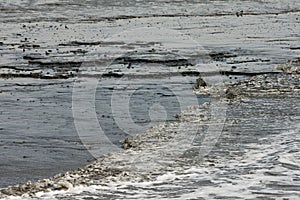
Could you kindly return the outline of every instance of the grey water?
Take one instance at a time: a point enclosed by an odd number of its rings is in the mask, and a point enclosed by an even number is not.
[[[1,93],[1,127],[0,131],[1,135],[1,187],[49,177],[56,174],[81,167],[95,159],[86,149],[93,144],[82,144],[77,131],[74,125],[72,110],[72,81],[26,80],[18,79],[16,84],[16,80],[2,80]],[[163,82],[165,80],[156,80],[156,83],[151,86],[135,79],[126,82],[115,79],[110,79],[105,82],[110,84],[103,86],[99,83],[96,93],[95,102],[95,106],[98,120],[103,131],[111,142],[111,146],[121,147],[120,141],[128,137],[143,133],[147,127],[155,126],[160,123],[176,121],[175,114],[180,114],[181,110],[186,109],[180,107],[178,97],[172,91],[172,85],[183,94],[188,93],[182,91],[188,91],[189,95],[184,97],[187,102],[190,97],[193,103],[198,100],[201,105],[204,101],[209,101],[208,97],[202,96],[197,96],[192,94],[192,89],[194,85],[193,80],[185,84],[179,83],[180,79],[171,83],[165,84],[164,88],[158,81]],[[117,92],[113,88],[117,86],[126,86],[135,84],[130,102],[133,105],[129,105],[130,109],[129,113],[113,112],[111,103],[113,99],[111,94]],[[128,123],[125,127],[116,123],[115,117],[123,118],[127,117],[126,113],[132,115],[133,123],[137,124],[142,128],[137,130],[133,128]],[[161,110],[154,111],[158,113],[150,118],[149,112],[152,105],[162,105],[167,116],[161,117]],[[128,105],[121,100],[117,99],[113,103],[125,106]],[[106,148],[106,146],[102,146],[97,143],[97,148]],[[99,131],[95,129],[91,131]]]
[[[140,134],[149,127],[166,122],[173,122],[177,120],[175,116],[185,109],[187,105],[201,104],[210,100],[205,96],[196,96],[191,92],[197,77],[202,73],[221,70],[231,72],[274,72],[274,65],[284,64],[299,56],[300,38],[299,30],[300,26],[299,1],[181,1],[54,1],[27,0],[29,1],[0,1],[0,117],[0,187],[17,184],[48,177],[81,167],[95,159],[86,148],[101,148],[101,144],[83,144],[75,126],[72,107],[73,89],[78,73],[87,79],[98,79],[95,95],[95,111],[100,125],[111,143],[107,146],[121,147],[119,141],[136,134]],[[268,139],[265,132],[253,126],[254,137],[244,135],[237,139],[251,141],[258,137]],[[244,79],[244,76],[230,75],[221,78],[217,77],[218,81],[235,81]],[[281,121],[264,123],[273,125],[277,131]],[[250,151],[256,147],[244,146],[245,151]],[[224,147],[224,151],[229,151],[229,145]],[[271,183],[269,187],[281,187]],[[293,103],[298,108],[297,98]],[[265,148],[258,145],[258,151]],[[244,16],[236,15],[242,11]],[[291,125],[286,125],[283,129],[287,129]],[[128,113],[123,111],[129,107]],[[238,141],[232,141],[236,146]],[[150,31],[146,28],[155,28]],[[276,107],[278,102],[273,102]],[[292,150],[287,147],[286,151]]]

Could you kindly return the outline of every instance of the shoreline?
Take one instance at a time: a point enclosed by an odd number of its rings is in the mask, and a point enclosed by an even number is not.
[[[205,199],[251,199],[289,198],[298,200],[299,182],[298,128],[299,114],[299,89],[300,11],[300,0],[230,1],[217,0],[205,1],[96,1],[57,1],[26,0],[0,2],[0,97],[2,105],[0,109],[0,175],[0,188],[20,183],[21,191],[18,186],[10,191],[22,194],[28,190],[36,191],[56,188],[59,194],[38,192],[35,198],[79,199],[85,198],[116,199],[192,199],[196,196]],[[94,163],[90,170],[85,168],[96,156],[92,152],[100,152],[104,155],[102,163]],[[75,181],[78,186],[74,189],[72,180],[77,179],[87,181],[90,186],[84,187]],[[68,178],[64,173],[84,167],[82,172],[73,172],[73,178]],[[134,137],[152,126],[156,126],[145,135]],[[126,154],[121,150],[120,141],[125,139]],[[92,174],[103,174],[103,183]],[[74,116],[74,106],[77,101],[78,116]],[[63,174],[50,180],[42,181],[59,173]],[[124,153],[106,155],[117,150]],[[202,107],[186,107],[189,105],[202,105]],[[26,185],[27,179],[33,182]],[[82,192],[75,195],[77,189]]]
[[[123,146],[126,150],[122,152],[107,155],[80,169],[57,175],[49,179],[44,179],[33,183],[29,182],[23,185],[13,186],[0,190],[1,198],[13,195],[37,198],[41,194],[46,195],[47,192],[64,191],[72,191],[75,186],[86,186],[99,185],[100,188],[112,182],[146,182],[157,181],[157,177],[161,176],[170,170],[170,172],[176,170],[179,166],[187,170],[190,168],[196,167],[210,166],[211,161],[208,162],[210,155],[203,157],[203,162],[185,165],[179,164],[183,161],[189,163],[188,161],[180,160],[183,158],[176,158],[171,165],[162,163],[154,167],[151,155],[165,145],[169,141],[177,137],[178,133],[176,132],[181,125],[185,124],[185,127],[193,127],[193,124],[201,122],[203,126],[209,122],[208,114],[209,104],[207,103],[202,106],[196,107],[192,107],[180,115],[181,122],[160,125],[149,130],[144,134],[123,141]],[[296,98],[296,103],[300,93],[300,79],[299,68],[294,68],[297,70],[289,73],[285,72],[281,74],[268,76],[256,76],[249,80],[234,84],[226,91],[231,91],[231,95],[226,97],[229,104],[236,105],[250,101],[249,99],[279,99],[283,98],[287,100]],[[153,166],[148,169],[143,169],[144,165],[138,167],[141,163],[138,162],[139,154],[147,158],[142,162],[150,162],[144,166]],[[196,91],[200,92],[206,88],[201,88]],[[299,120],[299,116],[295,116],[295,120]],[[279,82],[273,82],[267,81],[267,79]],[[285,68],[286,72],[292,68]],[[229,126],[228,121],[225,126]],[[219,165],[216,163],[211,166]]]

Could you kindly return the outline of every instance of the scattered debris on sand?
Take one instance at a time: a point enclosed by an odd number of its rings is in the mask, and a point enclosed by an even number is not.
[[[268,95],[281,95],[279,94],[291,95],[300,94],[300,60],[298,59],[290,62],[289,64],[276,66],[276,69],[282,70],[282,73],[277,73],[265,74],[257,75],[243,81],[234,83],[225,83],[225,88],[220,86],[220,84],[209,86],[208,87],[204,86],[194,88],[196,94],[218,94],[223,95],[225,91],[226,98],[230,99],[234,99],[238,98],[242,96],[251,96],[256,97]]]

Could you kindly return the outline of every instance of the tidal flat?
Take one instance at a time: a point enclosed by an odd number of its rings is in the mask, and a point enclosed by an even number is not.
[[[235,199],[278,198],[299,199],[299,99],[300,3],[296,1],[158,1],[49,1],[29,0],[20,2],[16,1],[0,2],[0,150],[0,177],[1,197],[18,196],[22,198],[37,198],[78,199],[93,197],[103,199],[155,199],[159,198],[190,199]],[[197,84],[200,76],[206,84],[205,88]]]

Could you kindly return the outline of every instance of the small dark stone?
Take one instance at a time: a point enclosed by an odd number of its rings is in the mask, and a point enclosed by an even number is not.
[[[231,99],[233,99],[237,97],[238,93],[238,91],[236,91],[233,89],[227,89],[226,92],[226,98]]]
[[[196,83],[194,87],[195,89],[199,89],[201,87],[206,87],[207,85],[207,84],[200,76],[196,81]]]
[[[200,74],[200,72],[196,71],[185,71],[181,72],[181,75],[184,76],[199,76]]]
[[[153,47],[150,51],[149,49],[149,52],[155,52],[155,49]]]
[[[242,10],[238,12],[236,12],[236,16],[238,17],[242,17],[243,15],[243,10]]]

